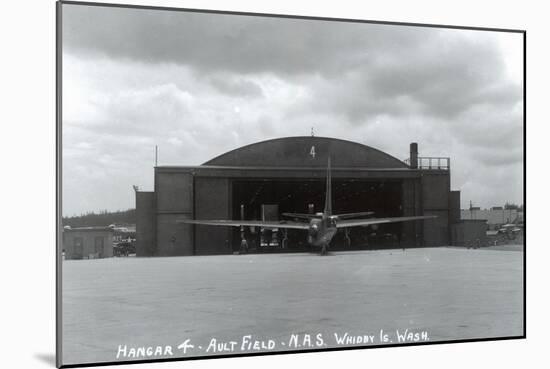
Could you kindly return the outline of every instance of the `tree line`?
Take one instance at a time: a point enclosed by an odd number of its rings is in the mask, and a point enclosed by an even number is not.
[[[78,227],[104,226],[108,226],[112,224],[136,224],[136,209],[129,209],[127,210],[110,212],[106,210],[101,211],[97,213],[93,212],[89,212],[77,216],[65,217],[62,218],[63,226],[69,226],[73,228]]]

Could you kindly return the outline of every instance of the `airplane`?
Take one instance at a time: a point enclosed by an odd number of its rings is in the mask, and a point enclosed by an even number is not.
[[[370,218],[352,219],[354,218],[370,216],[375,213],[370,211],[354,213],[336,214],[332,214],[331,165],[329,156],[328,161],[326,183],[325,206],[323,212],[314,214],[292,213],[283,213],[282,215],[288,217],[306,220],[304,221],[290,221],[286,220],[276,221],[242,220],[179,220],[178,223],[219,226],[243,227],[248,226],[268,228],[298,229],[307,231],[307,240],[310,245],[321,248],[321,255],[327,255],[330,242],[340,228],[361,227],[388,223],[403,222],[437,218],[437,216],[412,216],[404,217]]]

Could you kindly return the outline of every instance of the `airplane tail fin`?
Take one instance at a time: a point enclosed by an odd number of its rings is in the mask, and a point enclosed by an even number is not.
[[[332,198],[331,194],[332,190],[331,189],[331,161],[330,156],[329,154],[327,171],[326,186],[326,192],[325,205],[324,214],[329,216],[332,215]]]

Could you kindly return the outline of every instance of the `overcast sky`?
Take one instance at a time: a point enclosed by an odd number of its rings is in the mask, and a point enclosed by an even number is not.
[[[452,189],[461,191],[462,207],[467,207],[470,201],[481,207],[502,205],[507,201],[521,204],[523,195],[523,123],[522,34],[336,22],[95,7],[64,4],[63,9],[63,215],[72,215],[90,211],[135,208],[133,183],[144,190],[153,190],[154,146],[159,145],[159,165],[198,165],[229,150],[258,141],[279,137],[309,135],[313,125],[316,135],[352,140],[377,148],[401,159],[409,158],[409,142],[419,142],[419,156],[451,156]]]

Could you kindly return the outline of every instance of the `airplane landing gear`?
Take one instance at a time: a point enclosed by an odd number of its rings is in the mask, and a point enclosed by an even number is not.
[[[326,243],[322,245],[321,254],[321,256],[324,256],[328,254],[328,246]]]
[[[243,239],[242,238],[240,247],[239,252],[239,254],[247,254],[248,252],[248,244],[246,240],[247,239]]]
[[[352,247],[351,246],[351,240],[349,232],[349,229],[348,228],[344,228],[345,236],[345,237],[347,244],[348,248]]]
[[[283,235],[282,244],[282,248],[285,249],[288,247],[288,229],[283,229]]]

